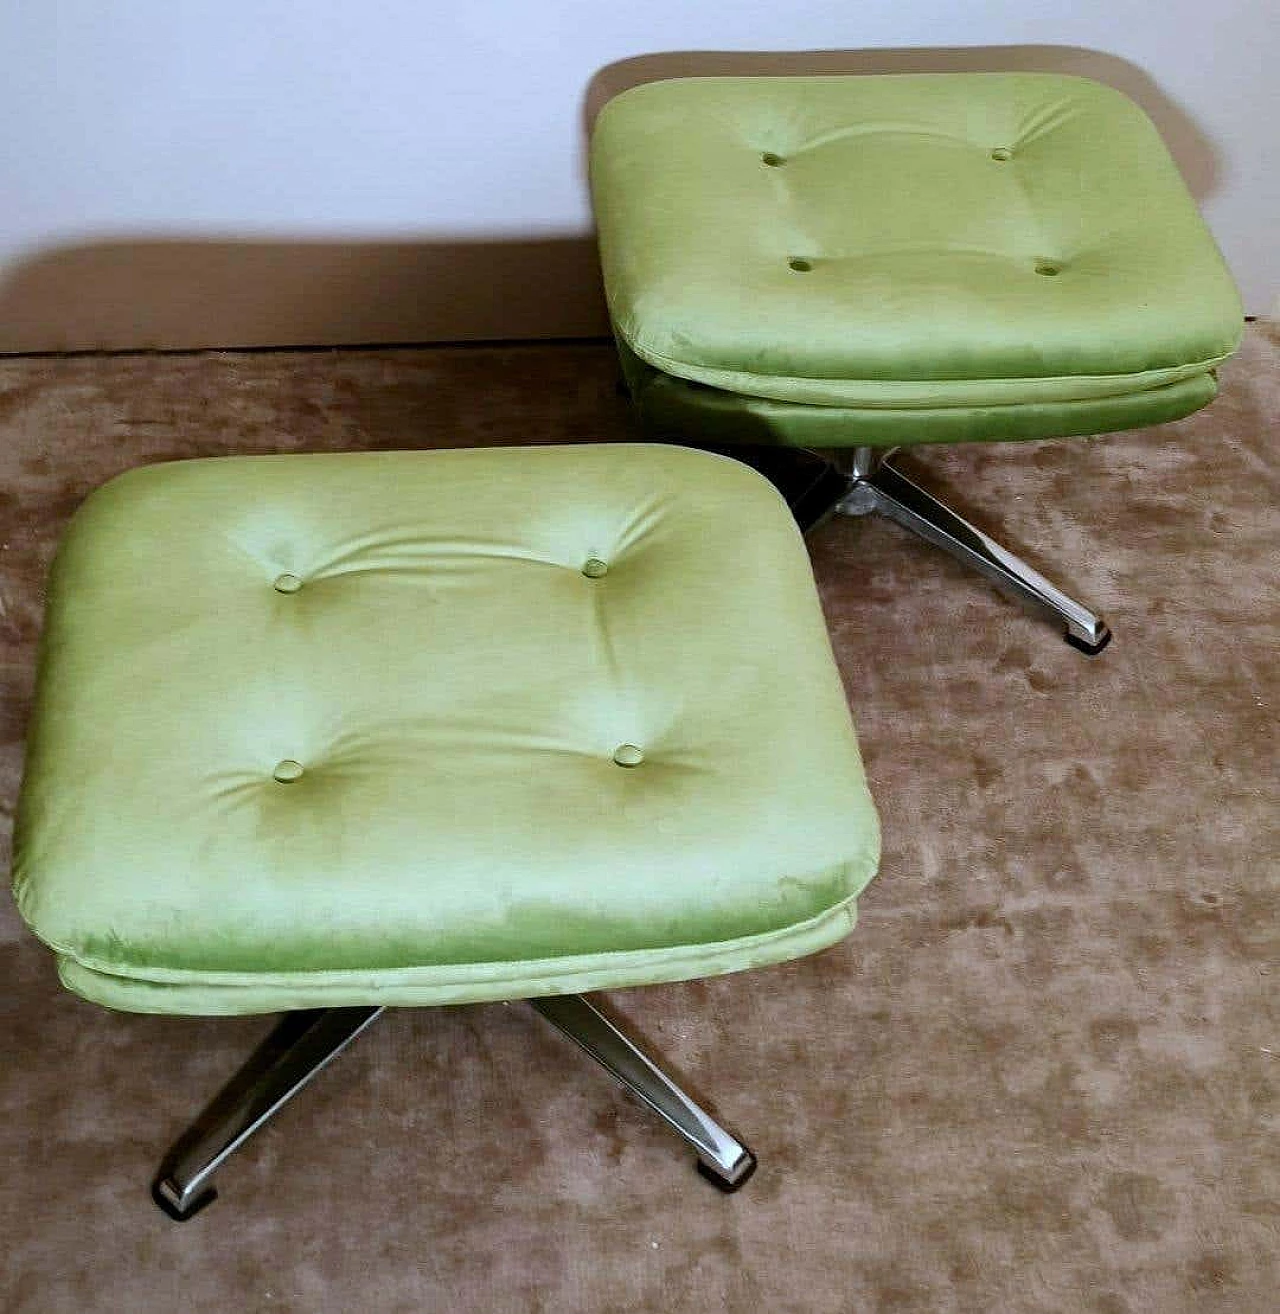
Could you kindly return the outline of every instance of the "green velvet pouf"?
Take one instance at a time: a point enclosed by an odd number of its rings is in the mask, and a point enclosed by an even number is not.
[[[630,387],[652,428],[728,441],[834,446],[1046,437],[1117,430],[1179,418],[1216,395],[1215,367],[1239,345],[1243,316],[1234,284],[1160,136],[1142,111],[1119,92],[1087,79],[1053,74],[969,74],[675,79],[634,87],[605,106],[593,135],[590,172],[609,307]]]
[[[238,1014],[342,1004],[439,1004],[551,994],[701,976],[782,960],[832,944],[853,926],[855,898],[876,869],[879,833],[804,548],[786,506],[766,480],[731,459],[666,446],[602,446],[232,458],[143,467],[104,485],[76,514],[55,561],[15,844],[15,887],[22,914],[57,954],[63,981],[78,994],[122,1010]]]

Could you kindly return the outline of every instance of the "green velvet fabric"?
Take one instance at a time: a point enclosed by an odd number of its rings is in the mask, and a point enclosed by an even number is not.
[[[814,448],[838,448],[851,442],[874,447],[894,447],[916,444],[1031,439],[1105,433],[1168,422],[1189,415],[1211,401],[1217,393],[1216,373],[1202,373],[1156,389],[1110,398],[997,406],[952,406],[927,409],[888,409],[806,405],[731,393],[664,374],[634,359],[626,374],[646,432],[673,440],[696,435],[699,441],[729,445],[746,443],[787,445]],[[623,344],[619,347],[624,358],[631,354]]]
[[[888,442],[874,413],[916,412],[913,441],[932,441],[935,416],[948,441],[985,410],[1027,410],[985,437],[1037,437],[1143,423],[1145,394],[1155,394],[1150,413],[1164,415],[1169,397],[1209,399],[1205,379],[1239,344],[1243,314],[1233,282],[1154,126],[1126,96],[1087,79],[1041,74],[952,74],[833,77],[676,79],[633,88],[605,106],[592,137],[591,172],[606,290],[615,331],[626,348],[655,371],[741,397],[843,410],[842,442]]]
[[[783,501],[758,474],[729,459],[667,446],[602,446],[235,458],[156,465],[121,476],[93,494],[71,522],[52,572],[35,710],[15,834],[14,884],[21,913],[57,954],[68,987],[111,1007],[161,1012],[232,1013],[351,1003],[427,1004],[528,996],[701,976],[784,959],[831,944],[853,926],[854,899],[876,869],[879,833],[803,545]]]

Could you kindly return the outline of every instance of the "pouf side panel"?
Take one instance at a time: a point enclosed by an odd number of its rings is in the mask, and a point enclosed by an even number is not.
[[[634,395],[647,433],[669,441],[681,436],[707,443],[785,445],[823,449],[862,445],[884,447],[937,443],[1019,441],[1103,434],[1172,422],[1205,407],[1218,393],[1216,375],[1204,373],[1158,389],[1103,400],[998,406],[900,410],[808,405],[762,399],[690,384],[670,376],[651,374]]]
[[[719,945],[704,945],[641,955],[601,955],[595,960],[543,960],[522,964],[480,964],[453,971],[393,974],[354,973],[317,980],[304,974],[272,976],[240,984],[198,979],[161,982],[96,971],[62,955],[58,959],[59,978],[68,989],[88,1001],[120,1011],[184,1015],[246,1015],[307,1008],[373,1005],[416,1007],[492,1002],[615,989],[704,978],[772,965],[825,950],[849,935],[856,923],[856,905],[853,899],[807,922],[772,934]],[[864,885],[874,873],[872,869],[850,883]]]

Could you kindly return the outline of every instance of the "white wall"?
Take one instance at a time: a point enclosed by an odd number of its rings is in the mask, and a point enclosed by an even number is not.
[[[563,242],[565,252],[586,251],[590,220],[583,174],[584,96],[598,70],[629,57],[661,51],[813,51],[900,47],[1046,46],[1075,48],[1074,67],[1101,51],[1096,77],[1129,66],[1165,113],[1154,112],[1181,161],[1255,314],[1280,312],[1277,68],[1280,64],[1280,24],[1269,0],[1075,0],[1074,5],[1030,0],[799,0],[791,5],[743,0],[648,0],[638,7],[599,0],[471,0],[436,5],[420,0],[63,0],[0,8],[0,44],[6,68],[0,99],[0,349],[128,344],[128,252],[161,239],[169,241],[169,279],[198,243],[221,244],[226,259],[185,309],[197,319],[222,278],[236,279],[230,248],[317,244],[341,266],[346,242],[365,252],[383,243],[441,245],[487,240]],[[563,332],[599,310],[576,293],[581,304],[567,317],[516,308],[511,330]],[[96,327],[76,324],[77,286],[101,300]],[[116,252],[115,281],[98,287],[91,253]],[[152,294],[145,257],[137,266],[138,301]],[[135,308],[141,338],[167,332]],[[490,299],[485,324],[502,324],[501,297]],[[449,313],[436,307],[437,335],[448,336]],[[233,314],[210,333],[235,333]]]

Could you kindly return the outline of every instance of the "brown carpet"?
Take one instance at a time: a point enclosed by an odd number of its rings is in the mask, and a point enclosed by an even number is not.
[[[1280,410],[1280,331],[1255,325],[1214,406],[1181,424],[1095,441],[918,452],[912,468],[1004,529],[1008,541],[1110,615],[1116,643],[1090,660],[938,553],[884,522],[835,521],[813,536],[813,557],[885,828],[885,860],[851,939],[820,956],[750,975],[616,994],[612,1004],[760,1153],[761,1172],[740,1195],[721,1198],[693,1173],[689,1155],[520,1004],[397,1013],[385,1019],[219,1176],[223,1200],[183,1227],[156,1212],[146,1188],[161,1151],[268,1028],[265,1019],[183,1020],[107,1014],[59,990],[50,958],[0,899],[0,1230],[0,1307],[7,1311],[805,1311],[1060,1311],[1260,1314],[1276,1308],[1280,1158],[1275,1139],[1280,1048],[1276,1001],[1280,858],[1276,726],[1280,694],[1280,474],[1272,435]],[[17,788],[45,571],[63,522],[92,486],[139,462],[224,453],[617,439],[626,433],[607,345],[0,361],[0,621],[5,681],[0,789],[7,817]]]

